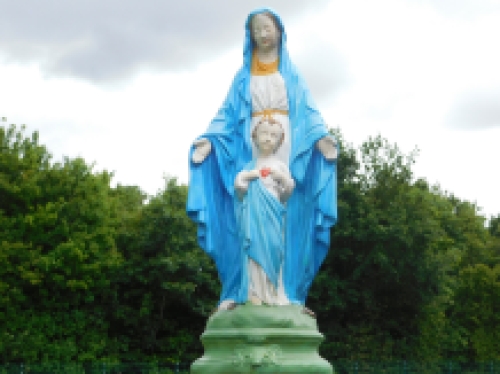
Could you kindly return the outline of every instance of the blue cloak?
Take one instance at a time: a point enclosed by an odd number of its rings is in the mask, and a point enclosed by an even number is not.
[[[244,276],[243,249],[238,237],[234,203],[234,182],[236,174],[252,159],[252,152],[250,130],[252,115],[250,84],[250,74],[253,44],[251,40],[250,20],[253,15],[267,11],[275,16],[281,31],[279,70],[284,79],[288,94],[291,144],[290,170],[295,182],[295,189],[286,205],[285,249],[283,268],[283,281],[287,296],[292,303],[304,304],[311,284],[328,251],[330,229],[337,218],[336,162],[327,161],[315,147],[317,141],[328,134],[324,121],[317,109],[305,83],[290,60],[286,47],[286,34],[280,17],[272,9],[262,8],[249,14],[245,27],[244,62],[234,79],[224,102],[206,132],[200,138],[210,139],[212,150],[207,158],[199,165],[191,161],[194,146],[190,152],[190,183],[186,211],[198,226],[198,243],[215,262],[222,285],[220,301],[231,299],[239,303],[247,301],[247,290],[243,282]]]
[[[249,279],[247,270],[248,258],[252,259],[262,268],[270,282],[278,289],[278,280],[285,248],[285,242],[283,233],[285,212],[283,204],[267,190],[260,178],[249,181],[248,188],[241,201],[235,195],[235,209],[239,235],[239,241],[242,247],[242,277],[241,285],[242,293],[248,293]],[[244,170],[250,170],[255,168],[255,161],[251,161]]]

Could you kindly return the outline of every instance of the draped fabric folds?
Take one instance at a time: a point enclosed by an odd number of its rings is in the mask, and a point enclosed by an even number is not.
[[[239,240],[242,249],[243,269],[242,292],[248,293],[249,281],[247,271],[249,258],[256,262],[264,271],[276,290],[278,287],[278,282],[285,248],[285,244],[283,232],[285,209],[283,205],[276,197],[271,194],[263,184],[260,179],[256,179],[249,182],[248,189],[242,200],[235,196],[235,204],[236,220],[238,224]],[[253,161],[247,169],[248,170],[253,169],[255,164]]]
[[[304,304],[311,284],[328,251],[330,229],[337,219],[336,162],[326,161],[314,145],[317,141],[328,134],[325,124],[312,99],[309,90],[291,62],[286,47],[286,34],[280,17],[272,10],[263,8],[252,12],[247,18],[244,48],[244,64],[235,77],[224,102],[206,132],[200,138],[210,139],[212,150],[207,158],[200,164],[190,163],[190,181],[187,205],[187,212],[197,225],[199,245],[215,260],[222,286],[220,301],[231,299],[239,303],[246,302],[248,297],[245,276],[246,269],[243,252],[243,243],[239,240],[234,197],[234,181],[236,176],[252,159],[252,152],[250,131],[252,116],[250,85],[250,72],[253,48],[249,23],[252,15],[264,12],[271,12],[278,20],[281,36],[279,70],[286,84],[289,106],[290,130],[291,141],[290,170],[296,186],[286,206],[285,235],[285,246],[283,262],[283,283],[288,298],[292,303]]]

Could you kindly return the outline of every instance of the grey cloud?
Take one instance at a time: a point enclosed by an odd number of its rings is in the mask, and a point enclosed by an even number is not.
[[[193,1],[153,0],[144,1],[124,0],[109,0],[105,1],[91,0],[73,2],[52,0],[30,1],[20,1],[0,0],[0,56],[10,61],[21,62],[37,61],[41,64],[43,72],[48,75],[67,75],[91,80],[97,82],[118,80],[129,76],[142,67],[164,70],[176,70],[190,68],[209,55],[214,56],[235,45],[241,44],[243,39],[243,26],[247,13],[262,4],[257,0],[236,1],[214,0],[210,1],[200,0]],[[274,8],[284,19],[286,25],[289,21],[302,16],[312,9],[324,6],[328,0],[309,2],[282,0],[268,0],[267,5]]]
[[[495,88],[478,92],[472,92],[464,94],[458,98],[447,116],[447,124],[452,127],[470,130],[484,129],[494,127],[500,127],[500,87]]]
[[[430,5],[436,9],[440,13],[448,17],[464,19],[473,19],[479,16],[486,15],[492,12],[500,11],[500,3],[496,1],[481,1],[459,0],[424,0]]]
[[[326,45],[319,42],[312,42],[302,51],[300,55],[293,59],[309,87],[312,94],[317,102],[326,101],[332,99],[341,91],[351,84],[352,79],[348,69],[347,64],[342,55],[331,46]]]

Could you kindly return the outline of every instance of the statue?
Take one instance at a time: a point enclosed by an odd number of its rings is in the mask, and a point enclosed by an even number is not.
[[[282,276],[282,260],[284,256],[285,246],[283,231],[284,227],[285,209],[284,204],[293,191],[294,183],[288,168],[275,154],[284,140],[284,132],[279,122],[271,118],[265,118],[258,122],[252,132],[252,138],[257,149],[256,159],[251,161],[236,177],[235,186],[237,200],[235,204],[239,236],[239,241],[242,245],[243,257],[243,278],[242,287],[247,290],[249,301],[257,305],[264,303],[268,305],[290,305],[284,290]]]
[[[290,60],[286,47],[286,34],[280,17],[270,9],[259,9],[249,15],[245,26],[244,59],[242,68],[237,72],[225,101],[205,133],[194,142],[190,154],[190,181],[187,208],[188,215],[197,223],[199,244],[215,261],[222,287],[217,312],[211,315],[201,338],[205,353],[191,365],[191,374],[267,372],[333,374],[333,367],[317,353],[323,337],[317,327],[313,312],[304,306],[312,282],[329,249],[329,232],[337,217],[336,188],[336,169],[337,143],[329,134],[305,84]]]
[[[194,142],[190,154],[190,181],[187,212],[198,226],[198,243],[215,262],[222,285],[218,310],[232,309],[240,304],[299,305],[304,306],[310,286],[329,249],[329,233],[337,218],[336,187],[336,169],[337,147],[335,139],[329,135],[324,122],[302,78],[289,58],[286,46],[286,33],[280,17],[271,9],[259,9],[249,15],[245,26],[244,59],[242,68],[237,72],[224,102],[205,133]]]

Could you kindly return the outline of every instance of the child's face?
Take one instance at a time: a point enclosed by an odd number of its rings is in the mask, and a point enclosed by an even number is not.
[[[260,153],[264,155],[270,155],[276,151],[280,143],[283,133],[281,127],[277,124],[273,124],[265,121],[259,124],[258,123],[255,133],[255,144]]]

